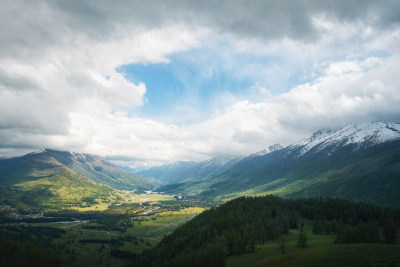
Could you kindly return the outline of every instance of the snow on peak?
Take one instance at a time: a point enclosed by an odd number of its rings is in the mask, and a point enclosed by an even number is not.
[[[291,148],[296,148],[301,147],[300,155],[302,155],[314,148],[320,151],[329,146],[333,148],[353,144],[360,146],[368,147],[389,141],[400,139],[400,124],[388,122],[368,122],[360,123],[351,124],[339,130],[334,131],[330,130],[316,132],[311,136],[300,141],[292,145]]]
[[[33,152],[33,153],[38,154],[39,154],[47,152],[47,149],[41,149],[41,150]]]
[[[223,166],[229,163],[231,163],[239,161],[241,158],[242,160],[242,156],[217,156],[203,162],[202,163],[201,169],[207,168],[215,166]]]
[[[271,152],[279,150],[285,147],[286,147],[286,145],[278,144],[274,144],[260,151],[253,153],[248,154],[247,157],[256,156],[262,156],[271,153]]]
[[[28,154],[29,155],[34,155],[41,154],[47,151],[46,149],[40,149],[42,150],[34,151]]]

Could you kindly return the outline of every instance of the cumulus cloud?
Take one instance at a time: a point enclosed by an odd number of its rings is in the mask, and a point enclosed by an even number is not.
[[[0,154],[18,154],[45,147],[99,154],[129,166],[149,165],[178,160],[202,160],[215,155],[231,155],[252,152],[274,143],[291,143],[321,128],[336,128],[355,121],[382,120],[400,120],[399,78],[396,70],[400,69],[399,42],[400,3],[393,1],[255,1],[234,0],[228,1],[150,1],[145,4],[141,1],[9,1],[5,0],[0,13]],[[162,62],[168,63],[172,54],[204,49],[218,49],[214,62],[197,56],[192,59],[202,65],[202,71],[222,69],[234,77],[245,77],[254,80],[254,94],[237,96],[222,94],[215,99],[213,115],[200,123],[177,125],[141,117],[137,111],[145,104],[146,84],[140,82],[132,83],[117,69],[126,64],[152,64]],[[231,60],[236,55],[250,56],[259,60]]]
[[[87,149],[109,156],[113,159],[122,159],[133,166],[138,164],[167,162],[173,160],[202,160],[214,155],[232,155],[252,152],[275,143],[292,143],[319,129],[341,127],[351,122],[390,119],[398,119],[400,115],[398,87],[399,78],[395,70],[400,67],[399,58],[382,59],[368,58],[362,61],[348,61],[331,64],[323,70],[326,74],[312,83],[298,86],[286,93],[278,96],[270,96],[264,101],[257,103],[242,101],[230,107],[224,112],[205,122],[187,126],[168,125],[147,120],[114,114],[102,119],[101,124],[98,118],[77,116],[73,121],[77,124],[72,128],[81,130],[75,134],[78,148],[87,144]],[[346,66],[353,64],[357,66],[350,72]],[[92,119],[94,123],[86,123]],[[88,135],[92,138],[85,140]]]

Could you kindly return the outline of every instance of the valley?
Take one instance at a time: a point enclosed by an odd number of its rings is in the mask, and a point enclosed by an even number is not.
[[[354,124],[335,131],[321,131],[292,145],[273,145],[261,151],[240,156],[212,158],[203,162],[178,162],[162,166],[156,166],[135,174],[124,170],[99,156],[47,149],[18,157],[0,159],[0,260],[1,266],[131,266],[242,266],[313,266],[324,262],[324,266],[352,266],[359,263],[368,266],[400,265],[400,246],[398,232],[400,225],[399,201],[400,175],[400,124],[385,122]],[[299,235],[306,236],[303,247],[299,245]]]
[[[207,208],[208,204],[174,200],[173,196],[159,195],[136,195],[129,193],[125,193],[125,199],[121,198],[118,203],[102,211],[93,207],[89,210],[68,210],[38,214],[21,214],[16,210],[9,207],[3,207],[0,216],[0,248],[11,247],[5,250],[8,258],[0,257],[0,265],[5,266],[17,266],[21,264],[27,264],[31,266],[32,261],[42,266],[56,263],[65,266],[109,266],[125,266],[145,249],[153,248],[166,235],[173,231],[178,226],[192,219]],[[25,252],[26,246],[33,242],[37,249],[26,256]],[[46,253],[51,253],[51,258],[44,257]]]
[[[153,0],[149,1],[127,0],[0,0],[0,267],[258,267],[262,266],[315,267],[400,267],[400,0],[318,0],[217,0]]]

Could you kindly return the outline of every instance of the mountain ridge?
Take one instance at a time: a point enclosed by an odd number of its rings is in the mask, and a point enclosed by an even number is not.
[[[155,178],[167,184],[173,184],[197,180],[214,175],[227,169],[236,163],[245,158],[264,155],[277,150],[284,148],[286,145],[277,144],[269,146],[262,150],[257,152],[234,156],[216,156],[201,162],[184,161],[180,161],[164,165],[157,166],[135,173]],[[184,164],[183,168],[180,167]]]
[[[221,200],[243,195],[274,194],[285,197],[316,197],[323,196],[342,197],[354,200],[368,201],[376,204],[394,207],[400,207],[400,202],[395,195],[400,195],[400,140],[399,123],[373,122],[371,123],[354,124],[335,131],[327,131],[315,134],[292,145],[263,155],[244,158],[227,169],[214,175],[176,185],[161,187],[162,191],[193,195],[199,195],[216,200]],[[386,135],[387,131],[391,131],[392,135]]]
[[[41,169],[52,168],[57,165],[62,165],[84,176],[89,178],[95,182],[109,186],[116,189],[133,190],[149,190],[161,184],[153,179],[130,173],[116,166],[99,156],[89,154],[77,153],[66,151],[61,151],[49,149],[44,149],[39,151],[33,152],[20,157],[16,157],[0,160],[0,175],[5,176],[5,173],[10,172],[18,173],[18,170],[13,170],[13,164],[20,165],[20,169],[24,169],[23,164],[27,163],[31,168],[43,168]]]
[[[122,170],[98,156],[46,149],[41,151],[30,153],[23,156],[4,159],[0,159],[0,204],[9,205],[24,210],[58,210],[68,208],[84,208],[96,205],[106,207],[118,198],[117,189],[132,190],[138,191],[151,190],[160,185],[156,180],[128,173]]]
[[[378,122],[374,122],[354,123],[336,131],[330,130],[324,130],[316,132],[309,137],[299,141],[290,146],[293,149],[297,147],[302,147],[301,155],[308,152],[310,150],[317,147],[321,150],[329,146],[341,145],[342,146],[353,144],[366,147],[389,141],[400,139],[400,124],[391,122],[380,121]]]

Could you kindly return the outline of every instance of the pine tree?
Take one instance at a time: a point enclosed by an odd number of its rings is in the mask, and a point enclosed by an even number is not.
[[[307,246],[307,236],[304,230],[304,225],[302,221],[300,228],[300,231],[298,237],[297,245],[298,247],[302,247],[303,248]]]
[[[394,244],[396,243],[397,231],[396,225],[392,219],[387,219],[384,223],[383,227],[383,231],[385,242],[389,244]]]
[[[286,240],[285,236],[282,236],[278,239],[279,249],[280,250],[282,255],[285,254],[286,244]]]

